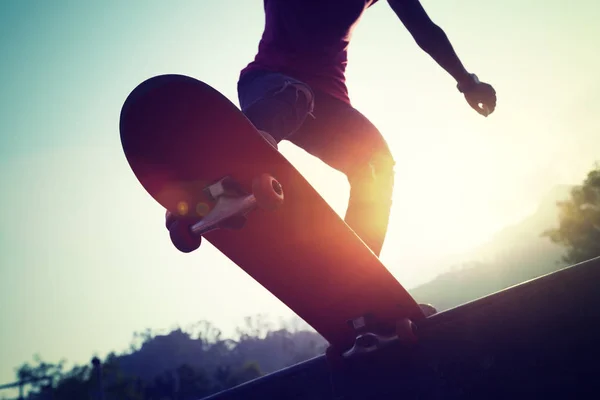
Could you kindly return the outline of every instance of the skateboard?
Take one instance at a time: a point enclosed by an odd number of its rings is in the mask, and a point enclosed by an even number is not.
[[[417,338],[416,325],[426,317],[423,310],[373,253],[282,154],[270,144],[235,105],[215,89],[202,81],[182,75],[159,75],[142,82],[127,97],[120,114],[120,137],[125,156],[136,177],[149,194],[167,210],[166,222],[173,244],[183,252],[195,251],[205,239],[284,303],[325,338],[330,344],[328,352],[346,357],[375,350],[395,341],[414,342]]]

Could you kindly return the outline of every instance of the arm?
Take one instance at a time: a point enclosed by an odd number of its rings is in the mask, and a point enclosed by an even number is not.
[[[422,6],[419,0],[387,0],[391,7],[404,25],[413,37],[420,48],[426,52],[445,70],[456,80],[459,85],[469,85],[472,81],[472,77],[464,67],[454,50],[448,38],[442,29],[431,20]]]

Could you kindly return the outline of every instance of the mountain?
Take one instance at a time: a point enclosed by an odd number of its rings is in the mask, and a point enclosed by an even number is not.
[[[520,222],[502,229],[486,243],[463,256],[463,262],[429,282],[411,290],[411,294],[420,302],[432,304],[440,311],[445,310],[554,271],[566,266],[560,261],[565,248],[551,242],[547,237],[541,237],[542,232],[558,225],[558,211],[556,203],[568,198],[573,187],[568,185],[559,185],[552,189],[544,198],[535,212]]]

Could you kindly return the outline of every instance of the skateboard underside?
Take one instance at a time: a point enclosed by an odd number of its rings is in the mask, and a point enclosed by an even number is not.
[[[409,294],[292,165],[275,149],[268,144],[235,105],[214,89],[199,80],[179,75],[164,75],[148,79],[131,92],[122,109],[120,124],[121,140],[126,157],[137,178],[151,196],[173,214],[196,223],[191,225],[194,234],[202,236],[293,310],[332,344],[341,349],[352,347],[358,334],[395,335],[399,321],[406,319],[418,321],[424,318],[422,311]]]

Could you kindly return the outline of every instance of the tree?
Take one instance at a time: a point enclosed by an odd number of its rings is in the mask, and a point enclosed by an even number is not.
[[[17,377],[19,381],[30,381],[30,385],[32,393],[40,393],[45,390],[47,390],[48,385],[51,387],[63,377],[64,373],[64,368],[66,361],[62,360],[56,364],[48,363],[42,360],[41,355],[34,355],[34,360],[37,365],[32,365],[28,363],[25,363],[17,369]]]
[[[194,400],[259,377],[266,371],[264,365],[271,371],[285,367],[294,362],[313,357],[319,353],[314,343],[321,338],[317,333],[306,331],[289,332],[284,329],[274,331],[264,315],[246,319],[245,329],[238,329],[238,340],[222,338],[221,331],[210,323],[202,321],[189,327],[190,333],[178,327],[165,335],[148,329],[135,335],[129,350],[122,354],[110,353],[103,362],[96,356],[91,362],[66,370],[64,360],[56,364],[47,363],[38,356],[34,358],[35,363],[24,363],[17,371],[19,381],[27,380],[30,389],[27,400],[39,400],[51,398],[55,400],[95,400],[102,398],[109,400]]]
[[[544,231],[543,235],[549,237],[553,242],[564,245],[567,250],[562,259],[566,262],[572,264],[591,259],[600,255],[600,164],[597,163],[592,171],[588,175],[582,185],[575,188],[571,191],[571,199],[557,203],[559,210],[559,228]]]

